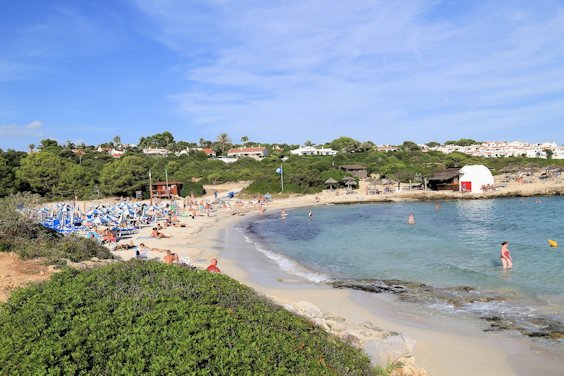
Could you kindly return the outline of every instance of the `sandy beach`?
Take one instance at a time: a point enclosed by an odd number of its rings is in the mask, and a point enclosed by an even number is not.
[[[135,244],[144,243],[151,248],[168,249],[182,257],[189,257],[193,265],[204,268],[208,265],[211,258],[218,258],[222,272],[247,285],[292,310],[308,317],[336,334],[357,340],[361,346],[366,347],[392,333],[400,333],[407,343],[417,342],[411,352],[415,357],[417,365],[432,375],[559,375],[564,364],[564,359],[544,352],[524,338],[512,338],[502,333],[482,333],[478,328],[461,330],[441,322],[440,318],[425,317],[408,312],[398,312],[388,297],[358,291],[334,289],[326,285],[313,283],[283,272],[270,260],[256,252],[250,255],[244,250],[237,250],[232,241],[233,226],[242,220],[251,220],[253,215],[258,215],[258,205],[249,203],[249,199],[241,199],[244,203],[240,214],[235,214],[231,209],[219,208],[207,217],[180,217],[186,228],[170,227],[162,231],[171,238],[159,239],[149,238],[151,227],[146,227],[132,238]],[[371,196],[362,194],[363,184],[352,194],[339,193],[326,191],[318,195],[294,196],[275,200],[266,205],[267,212],[306,206],[379,201],[399,201],[419,199],[435,200],[469,198],[459,193],[445,192],[413,192],[407,191],[386,195]],[[487,198],[507,195],[531,195],[564,191],[564,186],[561,182],[548,184],[537,182],[483,195],[478,198]],[[220,193],[242,189],[245,183],[222,186],[214,186]],[[114,253],[125,259],[134,258],[134,251],[122,250]],[[149,258],[163,258],[164,252],[151,251]],[[212,200],[214,195],[210,195],[205,199]]]
[[[152,226],[145,226],[136,234],[119,242],[144,243],[147,247],[160,249],[148,252],[149,258],[162,260],[167,249],[190,261],[195,267],[206,268],[212,258],[218,258],[222,272],[251,287],[294,312],[308,317],[321,326],[382,358],[381,344],[387,338],[400,339],[401,347],[394,353],[398,343],[388,343],[388,354],[395,355],[403,361],[413,361],[431,375],[559,375],[564,364],[564,357],[548,353],[526,338],[515,338],[502,333],[484,333],[478,328],[458,328],[441,319],[400,309],[391,296],[334,288],[325,284],[317,284],[284,272],[274,262],[241,241],[242,235],[233,228],[242,221],[250,220],[259,213],[259,206],[249,197],[237,196],[232,202],[241,201],[241,210],[222,207],[213,209],[209,216],[204,215],[193,218],[187,215],[179,216],[180,223],[186,227],[168,227],[161,231],[170,238],[157,239],[150,236]],[[283,209],[321,205],[417,200],[480,199],[511,196],[526,196],[564,193],[564,182],[559,181],[535,181],[525,184],[508,184],[502,189],[484,194],[471,196],[456,192],[428,192],[403,190],[391,194],[365,195],[366,183],[361,182],[358,189],[349,194],[344,190],[323,192],[317,195],[294,195],[275,198],[264,206],[267,213],[278,213]],[[249,183],[241,182],[206,187],[208,195],[202,199],[213,202],[215,190],[221,198],[231,191],[238,192]],[[12,256],[4,258],[4,282],[8,281],[3,298],[7,296],[9,288],[24,285],[26,277],[16,284]],[[42,268],[30,274],[29,280],[44,280],[53,271]],[[135,257],[134,250],[120,250],[112,252],[125,260]],[[87,207],[94,204],[117,202],[108,199],[79,203]]]

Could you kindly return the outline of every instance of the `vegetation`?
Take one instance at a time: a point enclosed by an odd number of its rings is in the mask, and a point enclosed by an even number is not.
[[[132,195],[139,190],[148,195],[148,171],[152,172],[153,180],[165,180],[165,169],[170,180],[180,181],[187,185],[182,194],[199,196],[205,192],[201,185],[244,180],[253,181],[246,191],[251,194],[280,192],[280,176],[274,172],[282,163],[284,167],[284,191],[288,193],[315,193],[328,187],[323,183],[331,176],[343,186],[344,173],[338,168],[345,164],[361,164],[369,167],[369,172],[390,180],[410,181],[418,182],[433,175],[435,171],[450,167],[461,167],[468,164],[484,164],[496,174],[511,168],[518,172],[520,168],[540,168],[550,165],[564,166],[564,160],[517,157],[503,158],[486,158],[474,157],[458,152],[446,154],[436,151],[423,152],[416,143],[407,140],[398,146],[398,151],[379,152],[371,141],[362,142],[349,137],[340,137],[324,145],[340,152],[334,156],[292,156],[290,150],[298,145],[280,144],[276,145],[260,144],[268,148],[269,156],[260,161],[249,158],[241,158],[235,163],[227,164],[217,159],[209,158],[203,153],[193,149],[197,144],[176,140],[169,131],[141,138],[138,148],[125,147],[118,135],[106,145],[119,147],[126,155],[119,159],[115,159],[91,146],[66,144],[62,146],[53,140],[42,140],[37,152],[29,154],[10,150],[4,152],[0,150],[0,197],[17,192],[26,191],[53,198],[96,198],[98,194],[115,195]],[[241,137],[241,145],[232,145],[230,137],[225,133],[220,133],[215,142],[199,139],[199,147],[212,147],[220,155],[233,146],[256,145],[246,136]],[[192,148],[189,155],[148,156],[141,153],[143,147],[167,148],[170,152]],[[477,142],[469,138],[447,143],[467,145]],[[428,142],[431,147],[439,146],[438,142]]]
[[[76,262],[97,257],[101,259],[109,259],[114,258],[108,249],[98,244],[93,240],[75,236],[62,236],[56,232],[42,226],[32,219],[31,213],[25,212],[23,208],[35,207],[38,203],[38,196],[27,194],[19,194],[0,199],[0,252],[14,252],[24,259],[43,258],[47,264],[64,264],[64,258]]]
[[[66,270],[53,276],[48,282],[14,292],[8,302],[0,306],[0,374],[146,374],[249,375],[379,375],[386,371],[372,368],[366,355],[303,318],[292,314],[226,276],[161,264],[134,260],[85,271]]]

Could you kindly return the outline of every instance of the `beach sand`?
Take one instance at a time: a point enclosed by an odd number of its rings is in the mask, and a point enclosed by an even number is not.
[[[195,266],[204,268],[208,265],[211,258],[219,258],[219,266],[222,272],[247,285],[294,311],[320,321],[321,326],[329,324],[337,334],[349,333],[368,341],[382,336],[382,333],[398,332],[416,341],[416,363],[432,375],[560,375],[564,365],[564,357],[551,355],[539,349],[529,340],[522,338],[513,338],[503,333],[483,333],[478,330],[459,329],[428,317],[397,311],[397,305],[391,304],[389,297],[357,291],[335,289],[323,284],[316,284],[283,272],[271,261],[257,251],[249,252],[250,246],[233,251],[229,236],[229,229],[240,221],[258,214],[258,206],[247,203],[249,198],[241,198],[245,203],[239,216],[229,209],[221,208],[207,216],[179,218],[186,227],[169,227],[162,231],[172,238],[160,239],[150,238],[151,226],[146,227],[129,239],[124,239],[119,242],[144,243],[151,248],[168,249],[181,256],[188,257]],[[392,194],[368,195],[364,194],[366,183],[360,182],[359,189],[350,194],[325,191],[318,195],[292,195],[282,198],[276,198],[266,206],[268,212],[278,212],[283,208],[363,202],[487,198],[520,195],[524,196],[546,194],[564,193],[564,184],[561,180],[543,181],[533,179],[530,184],[507,183],[505,188],[491,193],[470,196],[456,192],[428,192],[403,190]],[[12,288],[48,278],[50,271],[34,268],[30,271],[18,272],[17,283],[14,278],[18,267],[11,255],[0,255],[3,267],[0,280],[4,299]],[[206,187],[208,194],[205,199],[213,202],[213,193],[216,189],[220,197],[231,191],[237,192],[249,183],[241,182]],[[134,257],[134,250],[121,250],[112,252],[125,260]],[[94,203],[111,203],[110,199],[78,203],[82,206],[88,207]],[[163,259],[164,252],[151,251],[148,258]]]
[[[168,249],[181,256],[188,256],[194,265],[202,268],[208,265],[211,258],[219,258],[222,272],[247,285],[292,310],[313,317],[314,321],[321,316],[321,324],[338,325],[341,333],[349,333],[366,341],[377,338],[380,332],[399,332],[407,338],[416,340],[415,356],[417,365],[433,375],[560,375],[564,362],[563,358],[540,350],[530,341],[524,338],[513,338],[502,333],[483,333],[479,330],[458,329],[427,317],[396,312],[394,304],[388,303],[389,298],[358,291],[340,290],[306,281],[278,270],[275,264],[257,252],[250,254],[248,250],[239,252],[226,251],[233,247],[228,229],[239,221],[258,214],[258,206],[246,203],[242,209],[243,216],[235,215],[230,209],[219,209],[208,217],[182,218],[185,228],[169,227],[162,232],[173,237],[166,239],[149,239],[150,227],[144,229],[133,237],[134,243],[144,242],[147,246]],[[361,193],[362,187],[354,193],[337,195],[327,191],[319,195],[293,196],[275,200],[267,205],[267,212],[277,212],[284,208],[288,208],[328,204],[376,201],[400,201],[414,199],[411,192],[396,193],[388,195],[368,196]],[[541,184],[531,184],[527,192],[537,194],[546,187]],[[125,259],[134,257],[133,251],[118,251],[114,253]],[[432,199],[445,196],[439,192],[423,192]],[[162,258],[164,253],[151,251],[150,258]],[[220,191],[237,191],[240,186],[230,186]],[[461,194],[448,192],[454,199]],[[549,189],[561,189],[559,185]]]

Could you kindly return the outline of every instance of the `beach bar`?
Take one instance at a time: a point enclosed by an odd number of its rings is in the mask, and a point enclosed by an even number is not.
[[[429,179],[428,184],[429,188],[436,191],[443,190],[459,191],[459,187],[460,169],[456,168],[451,168],[439,171],[438,171]]]
[[[169,182],[157,182],[152,184],[151,189],[151,196],[158,198],[170,198],[173,196],[179,196],[182,190],[183,184],[182,182],[173,181]]]

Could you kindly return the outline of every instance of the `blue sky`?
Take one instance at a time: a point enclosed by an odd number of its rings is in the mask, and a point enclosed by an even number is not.
[[[454,139],[550,141],[564,143],[564,1],[518,1],[433,0],[371,1],[292,0],[283,1],[219,0],[200,1],[178,0],[20,0],[4,2],[0,14],[0,148],[24,149],[44,138],[93,144],[109,141],[118,134],[124,143],[137,143],[140,137],[168,130],[181,140],[214,139],[220,133],[227,132],[235,142],[247,135],[252,141],[302,143],[307,139],[320,143],[345,135],[378,143],[424,142]]]

